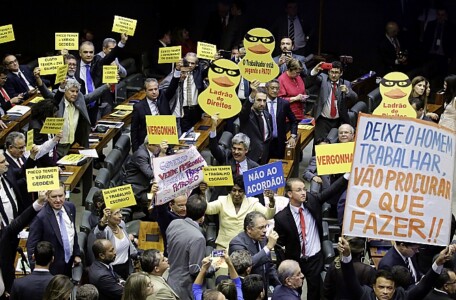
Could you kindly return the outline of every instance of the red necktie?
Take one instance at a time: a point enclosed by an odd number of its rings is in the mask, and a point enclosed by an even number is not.
[[[0,88],[0,92],[5,100],[9,101],[10,99],[10,98],[4,89],[5,88]]]
[[[302,241],[303,239],[302,246],[302,255],[305,256],[305,247],[306,231],[306,227],[304,217],[303,207],[299,208],[300,223],[301,229]]]
[[[238,162],[236,162],[236,175],[240,175],[240,163]]]
[[[331,118],[335,118],[337,114],[336,105],[336,96],[337,86],[336,82],[333,82],[332,90],[331,103],[331,107],[330,114]]]

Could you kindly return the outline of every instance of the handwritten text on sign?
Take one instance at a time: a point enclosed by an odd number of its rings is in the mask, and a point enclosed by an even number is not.
[[[351,177],[344,214],[343,233],[352,236],[372,237],[390,240],[397,240],[438,245],[448,245],[449,235],[451,220],[451,204],[456,138],[454,133],[431,123],[408,118],[400,119],[385,117],[360,115]]]
[[[55,50],[64,50],[62,49],[71,50],[78,50],[79,48],[79,33],[55,33]]]
[[[181,46],[174,46],[172,47],[163,47],[159,48],[159,56],[158,63],[171,63],[179,61],[181,58]]]
[[[285,186],[284,176],[282,162],[278,161],[273,163],[268,164],[243,172],[243,176],[245,188],[245,193],[247,197],[253,196],[261,193],[268,189],[273,190]]]
[[[8,42],[16,40],[15,39],[15,37],[13,27],[11,23],[10,25],[8,25],[0,26],[0,43],[4,43]]]
[[[57,68],[60,66],[64,65],[64,63],[63,56],[51,56],[47,57],[42,57],[38,58],[38,63],[41,70],[40,74],[43,75],[56,74],[57,72]]]
[[[130,36],[134,35],[137,23],[137,20],[123,17],[119,16],[115,16],[114,19],[112,30],[114,32],[121,33],[125,33]]]
[[[54,190],[59,188],[59,171],[58,167],[51,167],[47,168],[40,168],[28,169],[26,170],[27,190],[29,192],[43,191],[50,190]]]
[[[204,182],[209,186],[232,186],[233,184],[233,179],[231,166],[209,166],[204,168]]]
[[[136,200],[132,188],[130,184],[106,189],[102,191],[104,200],[107,207],[113,209],[122,208],[136,205]]]

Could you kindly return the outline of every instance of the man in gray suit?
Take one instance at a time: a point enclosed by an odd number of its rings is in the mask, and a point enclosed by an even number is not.
[[[244,220],[244,232],[242,232],[232,239],[229,245],[229,254],[239,250],[247,250],[251,254],[253,264],[250,274],[258,274],[262,276],[265,290],[267,292],[269,285],[275,286],[280,284],[275,267],[270,258],[270,252],[277,243],[278,235],[275,231],[271,231],[267,239],[266,234],[268,224],[265,215],[259,212],[254,211],[247,214]]]
[[[179,297],[184,300],[193,299],[192,288],[192,284],[199,272],[200,268],[199,264],[205,256],[206,242],[205,238],[201,231],[199,226],[204,220],[204,216],[207,206],[206,200],[201,195],[192,195],[188,200],[186,205],[187,215],[186,219],[177,219],[171,222],[166,232],[166,236],[168,241],[168,252],[170,266],[168,283],[174,290]]]

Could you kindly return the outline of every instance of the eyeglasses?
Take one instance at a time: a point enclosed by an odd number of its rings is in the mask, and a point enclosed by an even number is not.
[[[448,282],[445,284],[456,284],[456,281],[452,281],[454,282]]]

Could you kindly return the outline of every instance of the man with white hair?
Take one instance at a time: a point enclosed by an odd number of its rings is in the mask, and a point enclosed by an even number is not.
[[[278,275],[281,285],[276,287],[272,296],[272,300],[284,299],[293,300],[300,300],[301,298],[299,292],[303,284],[304,276],[301,270],[299,263],[293,260],[283,260],[279,266],[278,271]]]

